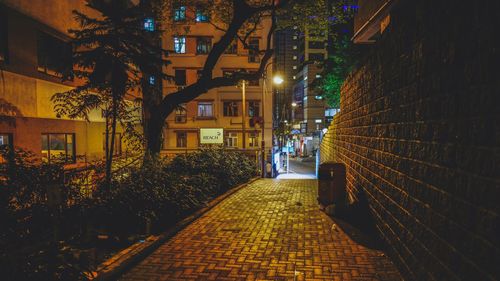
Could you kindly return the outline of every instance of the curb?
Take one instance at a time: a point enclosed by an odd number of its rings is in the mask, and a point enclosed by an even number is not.
[[[128,270],[131,267],[141,261],[157,249],[162,244],[167,241],[194,221],[206,213],[225,199],[259,179],[261,177],[254,177],[247,182],[233,188],[212,200],[203,208],[197,211],[179,222],[160,235],[151,235],[143,241],[140,241],[121,251],[99,265],[96,272],[93,272],[93,276],[89,280],[98,281],[104,281],[115,280]]]

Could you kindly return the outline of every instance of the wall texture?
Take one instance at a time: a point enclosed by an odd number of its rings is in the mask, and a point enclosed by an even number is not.
[[[499,50],[494,42],[498,29],[497,3],[490,2],[491,7],[480,1],[454,1],[450,6],[444,1],[400,1],[391,14],[391,24],[371,50],[366,60],[345,82],[341,96],[341,109],[322,142],[322,161],[338,161],[346,164],[349,196],[352,203],[361,195],[366,196],[379,233],[387,245],[389,253],[407,280],[500,280],[500,129],[500,112],[498,104],[498,93],[500,86],[498,74]]]

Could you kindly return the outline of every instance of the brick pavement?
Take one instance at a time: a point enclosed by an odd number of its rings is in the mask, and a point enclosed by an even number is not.
[[[390,281],[402,279],[390,260],[378,251],[369,249],[355,243],[338,227],[332,228],[333,221],[318,209],[316,180],[287,180],[261,179],[244,188],[222,202],[157,249],[156,251],[124,275],[120,280],[312,280],[358,281],[379,280]]]

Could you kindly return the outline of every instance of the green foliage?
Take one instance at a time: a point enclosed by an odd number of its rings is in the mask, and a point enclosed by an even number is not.
[[[353,44],[348,35],[340,36],[334,43],[334,53],[330,55],[325,64],[324,70],[320,79],[315,80],[314,85],[319,91],[321,96],[326,99],[328,105],[333,108],[340,108],[340,94],[341,88],[345,80],[348,75],[356,65],[359,58],[359,49]]]

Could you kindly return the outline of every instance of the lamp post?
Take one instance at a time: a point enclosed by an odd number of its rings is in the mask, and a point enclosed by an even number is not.
[[[266,165],[265,150],[266,152],[265,143],[265,104],[266,100],[265,99],[266,95],[265,94],[267,90],[266,83],[265,83],[267,79],[266,73],[267,75],[267,69],[271,64],[271,63],[266,66],[266,67],[264,71],[262,96],[261,100],[262,106],[262,114],[261,135],[261,139],[262,137],[261,144],[261,176],[264,178],[266,175]],[[282,77],[278,75],[274,76],[273,77],[273,83],[276,85],[280,85],[284,81]]]

